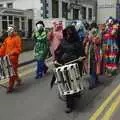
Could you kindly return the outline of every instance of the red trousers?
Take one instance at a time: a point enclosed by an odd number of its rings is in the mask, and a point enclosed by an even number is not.
[[[19,85],[20,81],[18,74],[18,64],[13,61],[11,61],[15,74],[14,76],[10,77],[8,84],[8,88],[11,89],[13,89],[15,82],[16,81]]]

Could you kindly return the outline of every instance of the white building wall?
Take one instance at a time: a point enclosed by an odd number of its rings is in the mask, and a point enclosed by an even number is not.
[[[41,2],[40,4],[40,0],[16,0],[14,3],[15,8],[18,9],[26,10],[27,9],[33,9],[34,16],[33,17],[34,22],[33,22],[35,26],[35,23],[41,19],[42,19],[41,15],[43,11],[41,10],[42,4]]]
[[[34,5],[33,0],[15,0],[14,4],[14,8],[17,9],[23,9],[21,10],[30,9],[34,7]],[[36,1],[38,0],[34,0]]]
[[[115,18],[116,18],[116,6],[117,0],[98,0],[97,14],[97,23],[99,24],[104,23],[109,16],[111,16]]]

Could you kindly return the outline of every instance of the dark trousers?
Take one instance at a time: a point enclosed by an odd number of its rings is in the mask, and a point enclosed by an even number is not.
[[[91,87],[96,86],[96,82],[98,81],[98,77],[96,73],[97,72],[92,72],[91,75],[90,85]]]
[[[69,108],[73,109],[74,105],[74,96],[72,95],[67,95],[66,98],[66,107]]]

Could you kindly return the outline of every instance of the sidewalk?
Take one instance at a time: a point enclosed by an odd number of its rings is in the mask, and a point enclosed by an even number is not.
[[[24,52],[20,55],[19,62],[20,63],[21,63],[32,60],[34,59],[33,52],[34,51],[26,51],[28,52]]]
[[[19,66],[22,66],[35,62],[34,55],[33,54],[33,50],[31,51],[24,52],[20,55],[19,62]],[[53,58],[47,58],[46,61],[49,62],[50,61],[51,63],[52,59]]]
[[[34,58],[33,54],[33,50],[31,51],[24,52],[20,55],[19,60],[19,65],[21,66],[31,63],[35,61]]]

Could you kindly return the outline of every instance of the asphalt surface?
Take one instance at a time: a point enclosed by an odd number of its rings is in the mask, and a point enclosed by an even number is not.
[[[119,107],[115,112],[112,117],[111,120],[120,120],[120,104]]]
[[[46,76],[45,75],[42,79],[36,80],[34,79],[35,75],[35,73],[34,72],[21,77],[23,81],[23,85],[19,88],[18,89],[17,87],[15,92],[11,94],[6,94],[6,89],[2,87],[0,87],[0,120],[89,120],[90,118],[93,114],[99,107],[104,101],[118,85],[120,82],[119,77],[120,79],[120,75],[113,78],[110,78],[100,77],[100,81],[104,83],[103,84],[92,90],[86,90],[80,98],[76,98],[76,110],[73,112],[69,114],[64,113],[65,107],[65,103],[58,98],[56,86],[51,90],[50,87],[50,81],[52,77],[52,72],[53,71],[49,70]],[[118,107],[118,110],[113,114],[112,118],[115,118],[111,120],[119,120],[120,109]],[[21,71],[25,72],[30,69],[33,69],[33,65],[29,67],[22,70]],[[100,115],[98,119],[99,119],[103,118]]]

